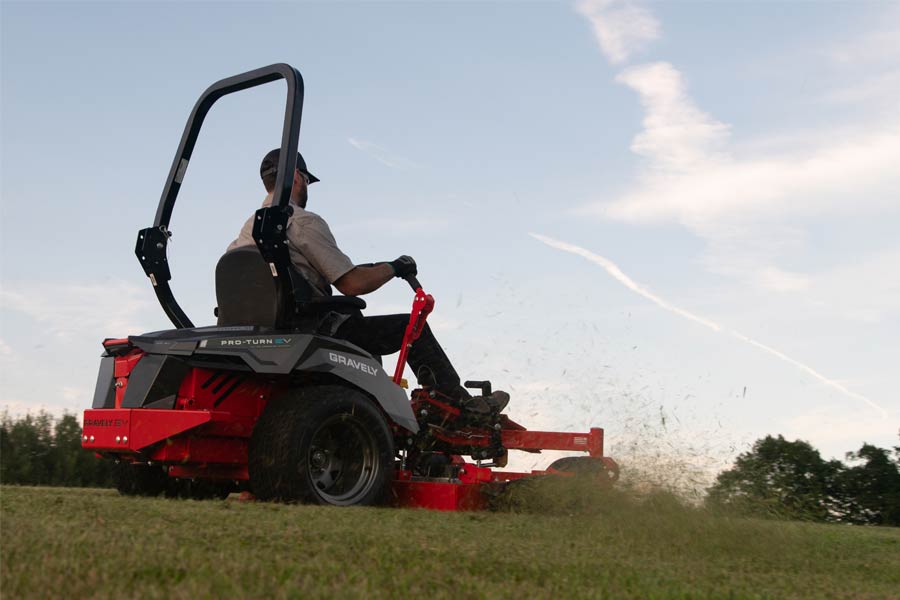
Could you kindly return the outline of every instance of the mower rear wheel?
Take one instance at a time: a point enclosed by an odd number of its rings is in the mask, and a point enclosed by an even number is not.
[[[295,501],[343,506],[380,504],[386,501],[393,472],[394,452],[393,439],[385,417],[370,398],[357,389],[336,385],[323,385],[298,389],[272,401],[266,408],[254,428],[249,447],[249,472],[251,489],[259,500]]]

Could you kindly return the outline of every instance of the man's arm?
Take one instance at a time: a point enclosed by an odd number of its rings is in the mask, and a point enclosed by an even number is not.
[[[388,262],[354,266],[350,259],[337,248],[336,242],[327,224],[322,218],[312,213],[306,213],[304,220],[296,219],[289,222],[287,234],[288,240],[310,264],[318,272],[344,295],[359,296],[375,291],[392,278],[416,274],[417,268],[414,260],[408,256],[402,256],[395,260]]]
[[[393,277],[403,278],[408,276],[417,274],[417,265],[412,257],[404,255],[393,261],[382,263],[363,265],[358,265],[334,281],[333,285],[344,295],[362,295],[377,290]]]
[[[332,283],[342,295],[360,296],[377,290],[394,277],[395,273],[390,263],[379,263],[371,266],[356,266]]]

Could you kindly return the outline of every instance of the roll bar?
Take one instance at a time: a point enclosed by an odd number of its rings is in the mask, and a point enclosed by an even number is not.
[[[194,325],[176,302],[168,283],[171,278],[166,251],[171,233],[168,228],[173,209],[204,119],[214,103],[223,96],[281,79],[287,82],[287,96],[278,169],[272,206],[257,210],[254,225],[253,236],[274,277],[282,276],[287,280],[290,261],[286,239],[287,220],[292,211],[289,204],[294,170],[290,168],[296,160],[301,120],[304,88],[302,77],[298,70],[284,63],[278,63],[220,80],[205,90],[195,105],[186,125],[163,190],[153,225],[138,232],[135,253],[152,284],[161,306],[176,328],[188,328]],[[290,284],[280,287],[290,293]]]

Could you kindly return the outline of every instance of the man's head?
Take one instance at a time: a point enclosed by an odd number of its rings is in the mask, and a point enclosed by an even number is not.
[[[298,153],[293,176],[294,180],[291,195],[291,201],[302,207],[306,207],[307,199],[307,185],[320,180],[308,171],[305,161],[300,153]],[[271,193],[275,187],[280,149],[273,149],[263,159],[260,168],[260,175],[267,192]]]

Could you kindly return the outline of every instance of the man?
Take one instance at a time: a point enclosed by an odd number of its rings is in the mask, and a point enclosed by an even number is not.
[[[290,200],[294,212],[288,219],[287,236],[292,264],[309,283],[315,295],[332,295],[331,284],[345,295],[359,296],[375,291],[393,278],[417,274],[416,262],[410,256],[401,256],[393,261],[356,266],[338,247],[329,227],[322,217],[306,210],[309,184],[320,181],[309,172],[302,156],[298,152]],[[420,384],[430,388],[454,404],[482,414],[498,412],[504,408],[510,397],[505,392],[497,391],[487,397],[472,398],[460,382],[459,376],[427,325],[420,337],[411,347],[407,361]],[[399,351],[409,316],[408,314],[367,317],[353,316],[331,323],[327,331],[318,332],[346,340],[374,354],[385,355]],[[271,206],[280,150],[275,148],[265,156],[260,167],[260,175],[267,193],[263,206]],[[228,249],[255,244],[252,237],[253,219],[252,214]]]

